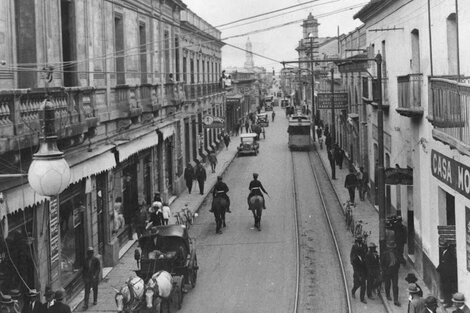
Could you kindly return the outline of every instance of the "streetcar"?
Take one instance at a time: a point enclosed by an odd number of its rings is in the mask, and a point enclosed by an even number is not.
[[[305,115],[301,114],[296,114],[291,116],[289,120],[288,133],[289,138],[288,141],[288,147],[292,150],[309,150],[312,145],[312,138],[311,131],[312,123],[309,117]]]

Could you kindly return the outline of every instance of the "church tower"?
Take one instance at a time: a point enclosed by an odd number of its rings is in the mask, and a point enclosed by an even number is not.
[[[252,45],[250,41],[249,37],[248,37],[246,45],[246,59],[244,65],[245,68],[251,70],[254,68],[254,64],[252,50]]]

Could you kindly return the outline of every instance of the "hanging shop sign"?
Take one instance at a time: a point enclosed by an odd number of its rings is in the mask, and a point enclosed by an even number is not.
[[[331,93],[327,93],[319,92],[317,97],[318,109],[331,109],[332,107],[331,97]],[[334,93],[334,108],[337,109],[347,109],[348,105],[348,94],[346,93]]]
[[[204,128],[225,128],[225,121],[223,118],[210,115],[204,115],[202,120]]]
[[[227,107],[231,106],[235,106],[240,104],[240,102],[241,98],[227,98],[226,101],[226,105]]]
[[[409,168],[388,168],[386,169],[385,170],[385,184],[390,185],[413,185],[413,169]]]
[[[59,273],[59,255],[60,251],[59,224],[59,204],[58,197],[51,197],[49,205],[49,213],[50,221],[49,219],[50,227],[50,232],[49,234],[50,238],[49,242],[50,246],[50,278],[52,282],[58,277]]]
[[[466,244],[467,262],[467,269],[470,273],[470,208],[466,207],[466,230]]]
[[[363,72],[367,72],[367,71],[369,67],[369,62],[366,60],[362,61],[362,60],[356,58],[356,59],[342,63],[338,64],[338,69],[340,73],[352,73]]]
[[[433,176],[450,187],[466,197],[466,198],[470,199],[470,167],[467,166],[432,149],[431,154],[431,168]]]

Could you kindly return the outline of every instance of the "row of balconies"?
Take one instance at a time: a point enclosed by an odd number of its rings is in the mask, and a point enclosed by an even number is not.
[[[185,86],[182,82],[159,85],[145,84],[136,86],[122,85],[112,87],[108,96],[105,88],[81,87],[49,88],[46,93],[46,89],[26,89],[0,90],[0,154],[10,151],[14,151],[38,145],[42,127],[42,113],[41,108],[47,96],[55,107],[55,129],[59,140],[80,136],[92,130],[102,122],[119,119],[132,119],[135,123],[143,113],[151,113],[155,116],[159,110],[168,106],[180,107],[179,105],[188,99],[194,99],[198,96],[203,96],[221,91],[219,84],[202,84]],[[185,96],[189,89],[190,95]]]

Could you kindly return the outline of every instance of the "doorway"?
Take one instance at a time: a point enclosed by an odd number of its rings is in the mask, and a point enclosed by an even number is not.
[[[97,205],[98,241],[98,252],[100,255],[104,255],[105,239],[105,214],[107,205],[106,198],[107,200],[106,193],[107,175],[107,171],[96,176],[96,185]]]

